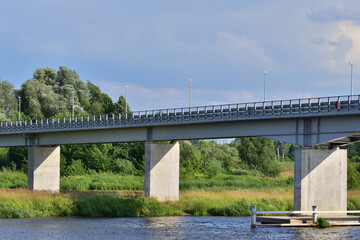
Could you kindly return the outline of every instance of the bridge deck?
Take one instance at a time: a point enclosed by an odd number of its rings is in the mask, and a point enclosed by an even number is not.
[[[336,115],[360,114],[360,95],[355,96],[342,96],[315,98],[284,100],[260,102],[230,104],[182,108],[136,111],[126,115],[117,114],[90,116],[52,118],[48,119],[35,119],[29,120],[0,122],[0,134],[36,133],[43,132],[53,132],[66,131],[87,130],[103,128],[120,128],[146,126],[155,126],[181,124],[203,123],[208,122],[230,121],[260,119],[310,117]]]

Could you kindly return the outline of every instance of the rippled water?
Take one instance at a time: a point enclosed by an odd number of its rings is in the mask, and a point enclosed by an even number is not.
[[[105,239],[201,239],[205,240],[216,239],[326,239],[360,239],[360,227],[335,227],[327,229],[303,228],[289,228],[259,227],[255,229],[250,229],[250,218],[246,217],[160,217],[156,218],[115,218],[97,219],[75,218],[50,218],[28,219],[0,219],[0,239]]]

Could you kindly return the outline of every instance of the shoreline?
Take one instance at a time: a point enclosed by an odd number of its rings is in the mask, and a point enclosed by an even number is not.
[[[260,209],[264,211],[289,211],[293,210],[293,192],[285,189],[276,189],[265,191],[255,189],[251,190],[247,189],[213,191],[197,190],[190,190],[180,191],[180,200],[173,202],[160,202],[155,199],[143,198],[143,191],[136,190],[106,191],[65,191],[58,193],[38,192],[25,189],[0,189],[0,218],[21,218],[54,217],[146,217],[169,216],[250,216],[250,205],[256,205]],[[360,209],[360,190],[354,191],[348,191],[348,210],[356,210]]]

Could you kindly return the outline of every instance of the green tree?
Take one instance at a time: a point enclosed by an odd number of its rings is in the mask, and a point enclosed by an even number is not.
[[[254,137],[248,137],[246,138],[242,138],[237,141],[237,147],[240,159],[250,168],[261,172],[265,175],[274,177],[280,175],[281,169],[278,161],[276,161],[274,149],[274,145],[273,141],[264,138]]]
[[[180,144],[180,177],[183,178],[188,178],[192,177],[197,173],[201,173],[204,168],[204,163],[201,157],[200,151],[191,143],[188,141],[181,141]]]
[[[18,104],[16,98],[15,99],[14,87],[12,84],[7,81],[1,81],[1,78],[0,81],[0,121],[10,120],[12,117],[17,111]]]
[[[126,101],[124,97],[125,96],[120,96],[116,104],[115,105],[114,109],[116,113],[119,113],[124,114],[125,112],[125,108],[127,111],[128,116],[130,114],[131,114],[130,106],[129,105]],[[125,107],[127,104],[127,110]]]

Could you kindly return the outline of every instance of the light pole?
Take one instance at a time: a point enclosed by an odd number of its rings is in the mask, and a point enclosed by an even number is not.
[[[74,91],[72,91],[72,119],[74,119]]]
[[[268,72],[264,71],[264,103],[266,100],[266,85],[267,77],[267,73]]]
[[[127,118],[127,85],[123,86],[125,87],[125,115]]]
[[[19,121],[21,121],[21,96],[18,96],[19,108]]]
[[[353,65],[354,64],[350,63],[349,64],[351,68],[351,97],[352,99],[353,91]]]
[[[191,108],[191,104],[192,90],[192,79],[188,79],[189,81],[189,108]]]

